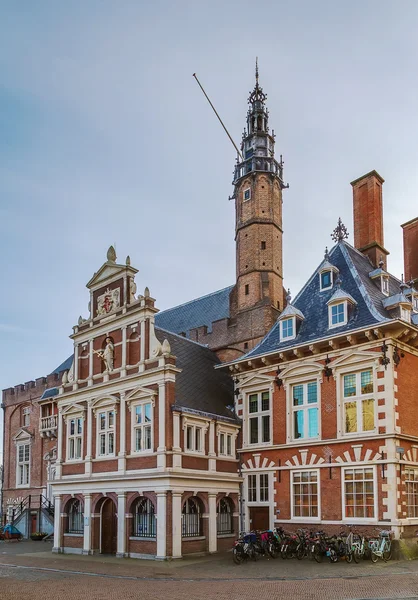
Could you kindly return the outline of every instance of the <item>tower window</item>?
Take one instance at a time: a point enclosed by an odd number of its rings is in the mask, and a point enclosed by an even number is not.
[[[320,286],[321,291],[323,291],[331,288],[332,286],[332,274],[331,270],[325,270],[327,271],[323,271],[320,275]]]
[[[247,350],[248,348],[248,342],[244,342],[244,350]]]
[[[266,243],[265,241],[261,241],[261,250],[265,250],[266,248]]]
[[[244,201],[246,201],[250,200],[251,196],[251,190],[250,188],[246,188],[243,193],[243,197]]]
[[[245,287],[245,295],[249,295],[249,284],[246,284]]]

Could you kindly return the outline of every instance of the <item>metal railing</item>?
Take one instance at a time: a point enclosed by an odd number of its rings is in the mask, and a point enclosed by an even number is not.
[[[54,514],[54,504],[50,502],[51,501],[41,494],[39,495],[29,495],[23,499],[20,503],[13,506],[11,520],[13,524],[26,510],[31,509],[37,509],[44,510],[52,517]]]
[[[233,533],[232,514],[229,512],[221,512],[217,514],[217,535],[228,534]]]
[[[202,518],[200,513],[182,513],[182,537],[197,537],[202,535]]]
[[[156,521],[154,512],[140,513],[138,512],[134,514],[133,525],[133,536],[151,538],[156,538]]]

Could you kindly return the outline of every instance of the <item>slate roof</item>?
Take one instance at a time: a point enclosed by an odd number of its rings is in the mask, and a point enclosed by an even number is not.
[[[44,391],[40,399],[41,400],[50,398],[55,396],[58,395],[59,389],[56,387],[52,388],[49,388]]]
[[[155,315],[155,325],[164,329],[179,334],[184,333],[188,338],[190,330],[205,325],[207,325],[209,333],[212,329],[212,322],[229,317],[229,296],[234,286],[228,287],[178,306],[160,312]]]
[[[51,374],[57,374],[70,369],[72,364],[74,355],[73,354],[70,356],[62,363],[59,366],[53,370]]]
[[[329,260],[331,264],[339,269],[339,275],[342,281],[342,290],[351,296],[356,303],[351,309],[347,324],[329,329],[328,324],[328,308],[327,304],[336,291],[335,282],[333,288],[321,292],[318,272],[323,263],[323,260],[292,303],[306,318],[300,325],[295,340],[280,341],[280,329],[278,321],[260,343],[238,361],[282,349],[306,343],[311,343],[322,338],[334,337],[336,333],[347,332],[364,327],[371,326],[377,323],[392,320],[391,314],[384,306],[385,295],[381,291],[379,283],[369,277],[373,267],[369,259],[344,240],[334,246],[329,253]],[[389,294],[394,295],[399,293],[400,281],[389,274]]]
[[[234,413],[226,407],[234,405],[233,386],[232,378],[226,371],[215,369],[215,365],[222,364],[215,353],[204,346],[168,331],[155,327],[155,333],[161,344],[166,338],[171,345],[171,351],[176,357],[176,366],[183,370],[176,377],[176,396],[175,401],[176,405],[194,410],[230,418],[236,420]]]

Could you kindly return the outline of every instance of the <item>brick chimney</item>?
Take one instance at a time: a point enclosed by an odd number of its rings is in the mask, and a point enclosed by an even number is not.
[[[384,247],[383,216],[382,187],[384,179],[374,170],[351,182],[353,189],[354,233],[354,245],[359,251],[368,256],[374,266],[377,267],[382,258],[385,270],[387,266],[387,256],[389,253]]]
[[[404,262],[404,277],[406,282],[413,281],[416,285],[418,282],[418,217],[417,217],[401,225],[403,229]]]

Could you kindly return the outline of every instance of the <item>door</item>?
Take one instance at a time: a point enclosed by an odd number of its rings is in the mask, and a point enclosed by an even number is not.
[[[267,506],[265,507],[250,507],[250,530],[264,530],[269,529],[269,507]]]
[[[101,553],[106,554],[116,554],[117,546],[117,525],[116,508],[114,502],[108,497],[103,503],[101,509]]]
[[[30,516],[30,532],[31,534],[36,532],[38,531],[37,526],[37,514],[35,513],[36,514],[31,513]]]

